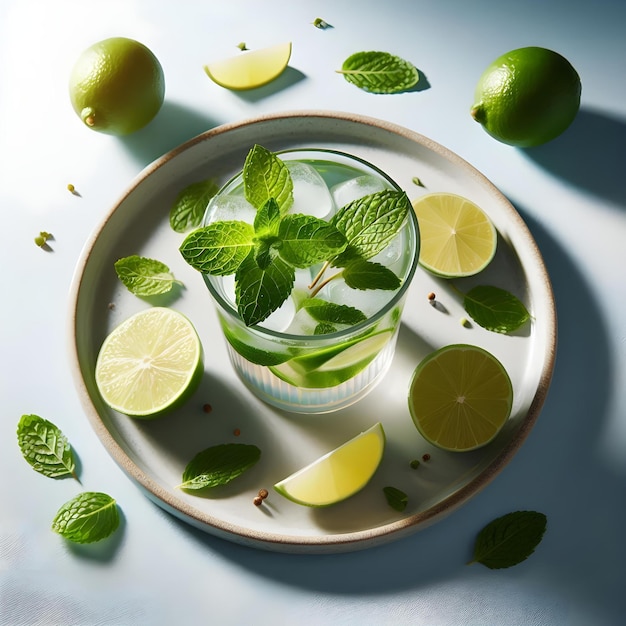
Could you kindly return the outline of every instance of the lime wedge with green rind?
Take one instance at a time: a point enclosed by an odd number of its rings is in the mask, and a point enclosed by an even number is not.
[[[243,340],[238,338],[234,332],[225,324],[221,324],[225,336],[228,342],[237,353],[250,362],[262,366],[271,366],[280,364],[294,357],[293,353],[267,351],[251,345]]]
[[[343,501],[362,490],[369,482],[379,467],[384,452],[386,437],[381,423],[377,423],[369,429],[274,485],[274,489],[284,497],[298,504],[313,507],[324,507]]]

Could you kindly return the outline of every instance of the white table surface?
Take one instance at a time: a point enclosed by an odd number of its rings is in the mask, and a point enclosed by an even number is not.
[[[626,281],[624,277],[626,229],[626,4],[622,0],[570,1],[457,0],[261,1],[2,0],[0,7],[0,205],[3,217],[0,251],[2,263],[0,461],[0,621],[1,625],[322,624],[503,625],[618,625],[626,621],[626,494]],[[71,377],[68,353],[68,289],[84,243],[135,176],[161,154],[209,128],[266,113],[297,109],[342,110],[384,119],[424,134],[459,154],[491,179],[516,206],[537,240],[553,282],[559,320],[559,344],[553,382],[542,413],[524,446],[500,475],[472,500],[443,520],[402,540],[362,551],[327,556],[278,554],[240,546],[193,529],[150,502],[109,457],[86,418]],[[492,140],[469,116],[475,83],[485,67],[504,51],[530,45],[549,47],[569,58],[583,82],[581,113],[563,136],[542,147],[523,151]],[[149,45],[164,66],[167,88],[165,105],[151,125],[124,140],[84,129],[70,106],[66,83],[75,58],[86,46],[110,36],[129,36]],[[14,433],[21,414],[34,413],[59,424],[80,456],[82,487],[113,494],[123,511],[123,526],[114,539],[89,550],[70,545],[49,529],[53,513],[77,492],[74,481],[53,481],[32,471],[21,456]],[[548,515],[548,531],[536,552],[526,562],[504,571],[466,565],[477,530],[495,517],[517,509],[535,509]],[[201,70],[204,62],[237,53],[241,40],[253,48],[292,40],[291,66],[301,79],[283,87],[234,94],[212,83]],[[399,95],[379,96],[359,91],[334,72],[351,52],[382,49],[411,60],[423,73],[430,88]],[[32,241],[41,229],[54,233],[53,252],[40,251]],[[319,16],[334,26],[322,32],[311,24]],[[72,196],[65,187],[72,182],[82,197]]]

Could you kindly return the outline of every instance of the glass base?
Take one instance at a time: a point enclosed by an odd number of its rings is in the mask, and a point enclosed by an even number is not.
[[[230,359],[240,379],[258,398],[275,407],[291,412],[305,414],[319,414],[333,412],[350,406],[368,394],[382,379],[390,367],[394,355],[397,333],[384,347],[372,362],[357,375],[343,383],[334,387],[314,389],[295,387],[277,377],[266,367],[253,364],[242,357],[227,344]]]

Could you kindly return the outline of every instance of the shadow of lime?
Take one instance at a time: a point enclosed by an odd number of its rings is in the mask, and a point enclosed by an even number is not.
[[[581,109],[570,127],[561,135],[552,141],[537,147],[523,149],[521,153],[547,170],[562,178],[574,186],[603,198],[626,208],[626,187],[623,181],[624,164],[626,163],[626,121],[616,119],[597,111]]]
[[[250,103],[255,103],[272,96],[279,92],[289,89],[298,83],[306,79],[306,75],[299,70],[289,65],[277,78],[263,86],[248,90],[243,90],[233,91],[231,92],[240,98],[240,99]]]
[[[147,165],[166,153],[198,135],[220,125],[222,121],[178,103],[171,102],[166,100],[158,114],[148,125],[136,132],[126,136],[120,137],[120,141],[124,144],[130,154],[142,165]]]

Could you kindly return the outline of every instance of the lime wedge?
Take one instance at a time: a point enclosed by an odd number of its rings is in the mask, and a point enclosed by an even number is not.
[[[342,501],[360,491],[370,480],[376,471],[382,459],[385,445],[385,435],[381,422],[372,427],[288,477],[274,485],[275,490],[288,499],[305,506],[318,507],[327,506]]]
[[[255,88],[268,83],[278,77],[286,68],[290,59],[292,46],[291,42],[288,42],[257,50],[245,51],[235,56],[205,65],[204,69],[211,80],[223,87],[233,90],[245,90]]]
[[[412,203],[418,220],[420,233],[420,251],[419,262],[422,267],[437,275],[448,278],[474,275],[484,269],[494,257],[497,244],[497,234],[493,225],[483,210],[466,198],[450,193],[432,193],[415,199]]]
[[[326,388],[338,385],[355,376],[371,363],[380,351],[392,337],[394,331],[387,329],[365,337],[351,340],[343,344],[326,348],[310,354],[294,358],[288,361],[270,368],[275,375],[293,386],[307,388]]]
[[[195,389],[203,374],[202,349],[197,333],[189,320],[181,314],[171,309],[160,307],[153,307],[135,314],[116,327],[107,337],[103,343],[97,358],[95,373],[96,384],[104,401],[112,408],[124,414],[139,417],[154,417],[173,408],[183,402]]]
[[[425,439],[437,447],[452,451],[466,451],[480,448],[493,440],[510,416],[513,399],[513,388],[507,372],[498,359],[482,348],[463,344],[456,344],[439,349],[424,358],[415,370],[410,386],[409,407],[414,424]]]

